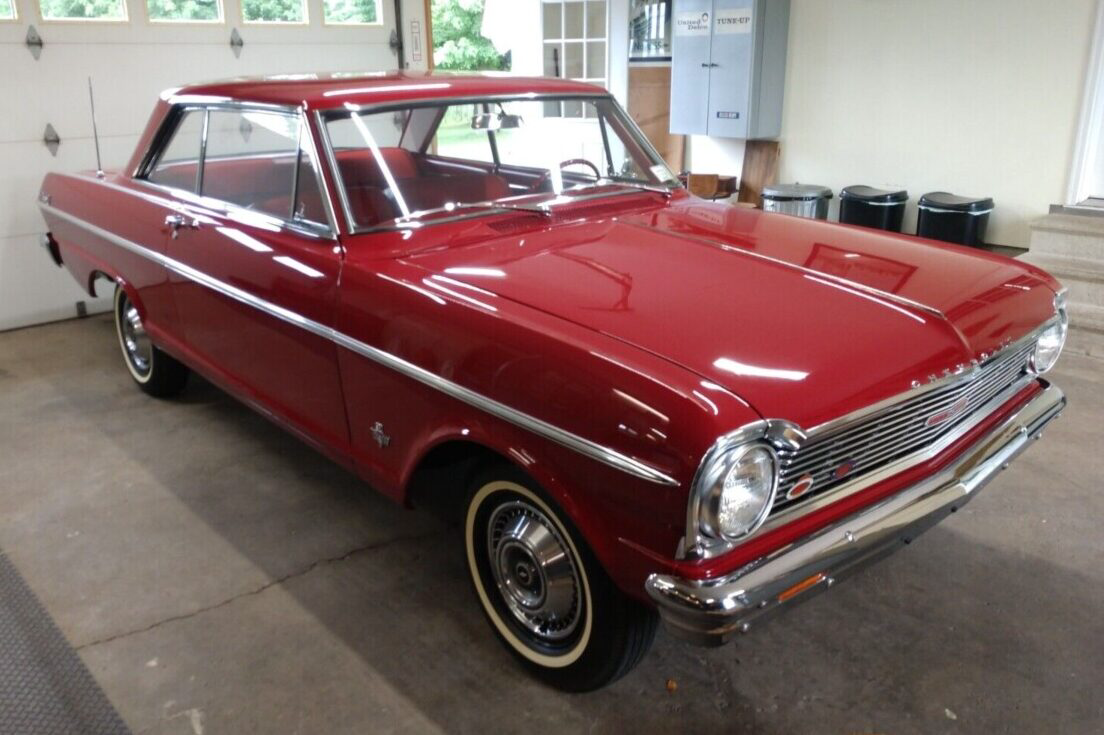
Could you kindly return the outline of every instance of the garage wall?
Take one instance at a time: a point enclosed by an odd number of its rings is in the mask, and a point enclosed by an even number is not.
[[[128,159],[160,91],[184,83],[243,75],[352,70],[376,70],[396,67],[396,57],[387,43],[394,24],[392,0],[382,1],[383,25],[373,26],[323,26],[321,0],[308,0],[310,22],[305,27],[241,24],[239,0],[224,0],[225,23],[214,25],[149,23],[144,0],[128,0],[129,23],[41,22],[34,0],[16,0],[20,20],[0,24],[0,106],[0,330],[74,316],[77,302],[88,299],[65,270],[57,269],[37,243],[44,226],[35,203],[40,182],[47,171],[76,171],[96,167],[87,94],[87,75],[93,76],[104,168],[118,167]],[[37,62],[23,43],[28,23],[33,24],[46,43]],[[42,143],[43,130],[49,121],[62,139],[55,158]],[[425,20],[422,2],[404,3],[404,27],[413,19]],[[237,27],[245,43],[240,58],[235,58],[229,45],[231,27]],[[90,311],[105,309],[106,298],[86,303]]]
[[[1065,198],[1097,0],[1064,0],[1042,4],[1034,0],[831,0],[792,0],[780,166],[780,180],[824,184],[837,191],[848,184],[902,185],[913,197],[906,220],[906,232],[915,227],[915,198],[929,190],[947,190],[966,195],[991,195],[997,202],[987,239],[991,242],[1027,248],[1029,237],[1028,223]],[[695,168],[739,172],[742,166],[743,142],[694,137],[691,146]]]

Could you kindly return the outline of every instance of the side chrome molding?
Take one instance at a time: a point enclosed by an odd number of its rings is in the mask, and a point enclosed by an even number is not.
[[[246,305],[319,336],[416,381],[505,421],[602,463],[653,483],[671,486],[680,485],[676,479],[642,462],[499,402],[325,325],[235,287],[163,254],[120,236],[46,203],[39,203],[41,209],[117,246],[156,263],[169,270]]]

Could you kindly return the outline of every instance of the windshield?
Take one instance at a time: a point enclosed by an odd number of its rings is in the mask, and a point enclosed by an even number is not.
[[[425,218],[463,206],[493,204],[500,208],[533,208],[552,203],[556,196],[583,188],[595,188],[595,194],[634,186],[664,190],[678,186],[677,180],[640,132],[610,97],[560,98],[420,104],[382,111],[339,110],[323,118],[349,212],[357,230]]]

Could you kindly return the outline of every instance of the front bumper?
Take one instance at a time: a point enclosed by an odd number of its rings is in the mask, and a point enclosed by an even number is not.
[[[726,643],[734,632],[747,632],[752,626],[775,612],[810,597],[871,562],[888,555],[959,508],[1042,433],[1042,429],[1061,412],[1067,402],[1061,390],[1044,382],[1045,388],[1002,423],[971,445],[954,463],[938,473],[878,503],[760,559],[727,576],[715,579],[695,580],[666,575],[651,574],[645,585],[669,631],[678,637],[693,643],[715,646]]]

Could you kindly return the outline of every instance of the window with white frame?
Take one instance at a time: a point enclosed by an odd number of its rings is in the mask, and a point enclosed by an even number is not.
[[[126,7],[124,0],[40,0],[40,11],[44,21],[127,21]]]
[[[0,21],[5,20],[15,20],[17,19],[14,0],[0,0]]]
[[[324,23],[331,24],[369,25],[382,23],[382,15],[379,0],[324,0]]]
[[[149,21],[157,23],[172,22],[218,23],[223,20],[223,16],[221,0],[146,0]]]
[[[306,24],[308,20],[306,0],[242,0],[241,8],[243,21],[249,23],[298,24]]]
[[[603,86],[607,85],[607,0],[542,0],[543,71],[545,76],[583,81]],[[587,107],[580,102],[566,101],[547,104],[545,116],[583,117],[587,115]]]

